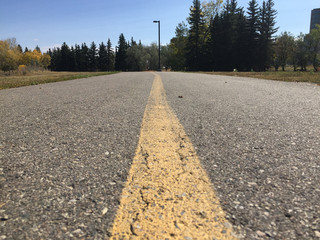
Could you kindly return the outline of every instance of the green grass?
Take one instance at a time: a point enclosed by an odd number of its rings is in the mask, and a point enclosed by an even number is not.
[[[304,72],[296,71],[298,72],[288,71],[283,72],[281,71],[270,71],[266,72],[203,72],[207,74],[220,75],[233,76],[244,77],[257,78],[262,79],[273,80],[291,82],[306,82],[320,84],[320,72]]]
[[[26,75],[8,75],[0,74],[0,90],[3,89],[13,88],[25,86],[42,84],[47,83],[63,81],[71,80],[76,79],[92,77],[96,76],[107,75],[117,73],[115,72],[61,72],[41,71],[33,72]]]

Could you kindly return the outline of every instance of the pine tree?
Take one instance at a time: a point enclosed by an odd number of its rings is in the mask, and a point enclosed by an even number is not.
[[[251,70],[256,68],[257,59],[258,51],[259,51],[258,47],[259,47],[258,43],[259,37],[259,8],[258,4],[256,0],[252,0],[249,2],[249,6],[247,9],[247,28],[246,30],[248,34],[247,40],[247,44],[246,48],[247,56],[245,57],[245,61],[247,65],[247,69],[245,70]]]
[[[100,71],[107,71],[108,66],[108,62],[107,49],[104,43],[103,42],[99,45],[98,56],[98,67]]]
[[[37,45],[35,49],[36,51],[41,52],[40,47]]]
[[[114,53],[112,49],[112,44],[110,40],[111,39],[108,39],[107,46],[107,71],[113,71],[115,67],[115,58]]]
[[[81,46],[81,52],[80,50],[81,55],[80,60],[80,71],[88,71],[89,69],[89,64],[88,66],[89,61],[88,50],[89,50],[86,44],[84,42]]]
[[[247,64],[245,60],[247,56],[247,35],[248,37],[246,26],[246,22],[247,20],[244,14],[244,12],[242,8],[241,8],[237,14],[236,25],[236,38],[235,36],[236,41],[235,41],[233,50],[235,54],[234,55],[235,62],[234,63],[234,69],[236,69],[239,71],[244,71],[248,69]]]
[[[205,31],[205,23],[203,18],[203,14],[201,8],[200,1],[198,0],[193,0],[193,6],[191,6],[190,11],[190,15],[188,19],[188,22],[190,26],[189,32],[188,33],[187,46],[186,61],[187,69],[193,71],[197,71],[201,69],[202,65],[203,58],[202,47],[204,43],[203,39]]]
[[[51,60],[52,61],[53,69],[51,70],[58,71],[62,71],[62,67],[61,60],[62,62],[61,56],[61,52],[60,48],[54,48],[53,52],[53,56]]]
[[[121,33],[119,37],[118,48],[116,53],[115,64],[115,69],[118,71],[125,71],[127,70],[126,57],[126,53],[128,46],[128,45],[123,34]]]
[[[68,71],[76,71],[77,66],[75,65],[77,64],[76,61],[75,50],[73,46],[71,46],[70,51],[69,55],[70,54],[69,58],[70,60],[69,67]]]
[[[218,46],[220,54],[219,63],[220,61],[218,70],[227,71],[231,71],[237,67],[237,62],[236,58],[238,54],[237,43],[238,37],[237,35],[238,31],[237,31],[239,16],[239,11],[243,11],[237,7],[237,1],[233,0],[231,2],[228,0],[225,6],[224,10],[221,15],[221,33],[219,37],[219,44]]]
[[[23,53],[23,50],[20,44],[19,45],[18,43],[17,48],[20,53]]]
[[[219,14],[215,14],[217,15],[210,21],[209,30],[210,31],[209,38],[206,45],[206,50],[207,48],[206,55],[207,62],[206,66],[206,70],[211,71],[219,70],[221,68],[220,63],[223,53],[219,47],[219,46],[223,46],[222,39],[221,18]]]
[[[64,42],[61,47],[60,54],[60,61],[58,67],[59,70],[62,71],[68,71],[70,67],[70,49],[68,45]]]
[[[241,64],[242,66],[242,62],[240,59],[242,56],[241,50],[243,50],[244,46],[243,44],[244,42],[243,36],[244,32],[244,24],[245,24],[243,8],[239,7],[238,8],[238,4],[236,0],[231,0],[230,4],[229,17],[228,17],[230,22],[229,23],[230,44],[229,51],[226,56],[227,56],[227,65],[229,65],[227,69],[233,71],[231,70],[237,69],[237,71]]]
[[[80,46],[76,44],[74,48],[75,62],[76,62],[75,65],[75,71],[81,71],[81,50]]]
[[[97,69],[97,51],[96,44],[93,42],[92,42],[90,47],[88,51],[89,63],[89,70],[92,71],[96,71]]]
[[[264,71],[269,67],[270,67],[272,59],[272,47],[273,35],[277,32],[278,28],[275,28],[276,21],[275,20],[277,13],[277,11],[273,8],[274,4],[273,0],[267,0],[267,2],[263,1],[263,5],[261,9],[260,10],[260,24],[259,28],[260,34],[259,43],[260,47],[259,62],[259,69],[260,71]]]

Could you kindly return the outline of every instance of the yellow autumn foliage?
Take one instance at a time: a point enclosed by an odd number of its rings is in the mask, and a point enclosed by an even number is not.
[[[41,66],[45,68],[46,69],[47,69],[51,62],[51,58],[50,55],[46,54],[42,54],[41,59],[40,57],[40,62]]]
[[[46,68],[50,65],[51,57],[47,54],[42,54],[41,51],[35,50],[22,53],[18,46],[15,42],[15,39],[8,39],[0,42],[0,70],[7,71],[11,71],[16,70],[24,72],[26,71],[26,66],[33,66]]]
[[[18,73],[21,74],[25,75],[27,73],[27,69],[26,65],[19,65],[18,69]]]
[[[40,60],[42,56],[41,52],[40,52],[36,50],[35,50],[31,52],[29,51],[24,53],[23,58],[23,63],[26,65],[36,66],[40,66]]]
[[[4,71],[12,71],[17,69],[19,64],[20,63],[22,58],[22,54],[19,50],[17,46],[10,46],[9,41],[0,41],[0,69]]]

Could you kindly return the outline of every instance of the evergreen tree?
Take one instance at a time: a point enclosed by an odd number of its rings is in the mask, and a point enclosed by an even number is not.
[[[248,32],[247,34],[246,24],[247,20],[244,14],[244,12],[242,8],[240,8],[238,14],[237,12],[236,27],[236,40],[235,42],[233,51],[235,52],[234,58],[235,60],[234,65],[234,69],[236,69],[239,71],[244,71],[248,69],[248,65],[245,60],[247,56],[247,49],[248,51],[247,44],[247,40]]]
[[[115,61],[115,69],[118,71],[126,71],[127,69],[126,59],[127,55],[126,53],[127,51],[128,45],[123,34],[121,33],[119,37],[119,41],[118,44],[119,44],[117,49]]]
[[[259,69],[257,70],[264,71],[269,67],[270,67],[272,59],[272,49],[273,35],[277,32],[278,28],[275,28],[276,21],[275,20],[277,13],[277,11],[273,8],[274,4],[273,0],[267,0],[267,2],[263,1],[263,5],[261,9],[260,10],[260,24],[259,29],[260,33],[259,42],[259,53],[260,51],[259,58]]]
[[[256,69],[257,57],[259,51],[258,47],[259,47],[258,43],[259,37],[259,8],[258,4],[256,0],[252,0],[249,2],[249,6],[247,9],[247,27],[246,32],[247,30],[248,36],[246,50],[247,54],[245,58],[245,61],[247,65],[247,69],[245,70],[249,70]]]
[[[114,53],[112,49],[112,45],[110,39],[108,39],[107,46],[107,71],[113,71],[115,67],[115,58]]]
[[[40,47],[37,45],[35,49],[36,51],[41,52]]]
[[[88,71],[89,67],[89,56],[88,52],[89,50],[86,44],[84,42],[81,46],[81,52],[80,50],[81,55],[80,60],[80,71]]]
[[[79,45],[75,44],[74,50],[75,60],[75,71],[81,71],[81,49]]]
[[[76,71],[77,67],[76,57],[75,54],[75,50],[73,46],[71,46],[70,50],[70,54],[69,52],[70,55],[69,58],[70,60],[69,67],[68,71]]]
[[[20,53],[23,53],[23,50],[20,44],[19,45],[18,43],[17,48]]]
[[[200,1],[198,0],[193,0],[193,6],[191,6],[190,11],[190,15],[188,19],[188,22],[190,26],[188,34],[187,44],[186,61],[187,69],[193,71],[197,71],[201,69],[203,59],[202,48],[204,43],[203,39],[205,31],[205,23],[203,18],[203,14],[201,8]]]
[[[52,53],[51,62],[51,70],[54,71],[61,71],[61,53],[60,48],[54,48]]]
[[[207,42],[206,49],[207,49],[206,54],[207,63],[205,67],[206,67],[206,70],[211,71],[219,70],[221,69],[220,62],[221,58],[222,60],[223,52],[219,46],[223,46],[222,37],[222,29],[221,18],[219,14],[215,14],[217,15],[212,19],[211,19],[209,27],[210,35],[208,36],[210,36]]]
[[[186,37],[185,52],[182,54],[186,60],[184,65],[190,70],[194,71],[201,70],[212,70],[229,71],[236,69],[241,71],[254,69],[257,70],[264,70],[271,64],[273,37],[277,30],[275,27],[275,19],[277,12],[273,9],[274,5],[273,0],[266,0],[260,9],[256,0],[251,0],[247,9],[247,16],[242,8],[238,6],[237,0],[227,0],[222,11],[214,16],[205,14],[206,20],[204,25],[202,10],[200,6],[200,1],[194,0],[193,5],[190,9],[190,15],[188,19],[189,25],[189,30]],[[178,51],[177,45],[184,39],[177,36],[172,38],[170,44],[170,62],[171,66],[175,66],[174,62],[178,59],[179,54],[184,51]],[[207,3],[205,2],[203,10],[206,10]],[[181,63],[183,64],[183,57],[179,57]],[[211,18],[208,25],[208,16]]]
[[[237,60],[238,52],[237,45],[238,37],[237,33],[238,33],[237,29],[238,25],[239,15],[242,10],[237,7],[237,1],[233,0],[231,2],[228,0],[222,13],[220,19],[220,32],[217,37],[219,38],[217,42],[218,44],[216,49],[219,53],[219,59],[215,62],[219,62],[217,67],[214,67],[218,70],[227,71],[231,71],[237,67]]]
[[[99,45],[98,56],[99,56],[98,59],[98,67],[100,71],[107,71],[108,69],[108,56],[107,49],[103,42]]]
[[[93,42],[92,42],[90,47],[88,51],[88,56],[89,64],[88,62],[89,66],[87,67],[89,67],[89,71],[96,71],[97,69],[97,51],[96,44]]]
[[[61,47],[60,54],[60,61],[58,65],[58,71],[68,71],[70,68],[70,49],[68,45],[64,42]]]

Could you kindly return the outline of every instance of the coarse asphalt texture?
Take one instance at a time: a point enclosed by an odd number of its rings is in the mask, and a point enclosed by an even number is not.
[[[82,239],[101,239],[107,237],[119,204],[119,198],[136,150],[143,115],[154,77],[152,73],[121,73],[112,75],[0,91],[0,188],[0,239]],[[320,239],[320,233],[320,86],[303,83],[288,83],[255,79],[179,73],[160,73],[169,103],[175,112],[197,151],[199,157],[211,180],[228,219],[245,239]]]
[[[0,91],[1,143],[1,186],[0,201],[2,205],[0,209],[0,239],[102,239],[106,237],[119,204],[119,198],[134,156],[140,133],[141,122],[154,77],[152,74],[125,73],[119,74],[6,90]]]
[[[218,76],[211,76],[200,74],[172,74],[162,73],[161,75],[167,95],[169,103],[176,113],[187,134],[191,139],[220,199],[222,206],[226,212],[231,223],[242,228],[244,239],[320,239],[320,87],[314,84],[292,83],[255,79]]]

